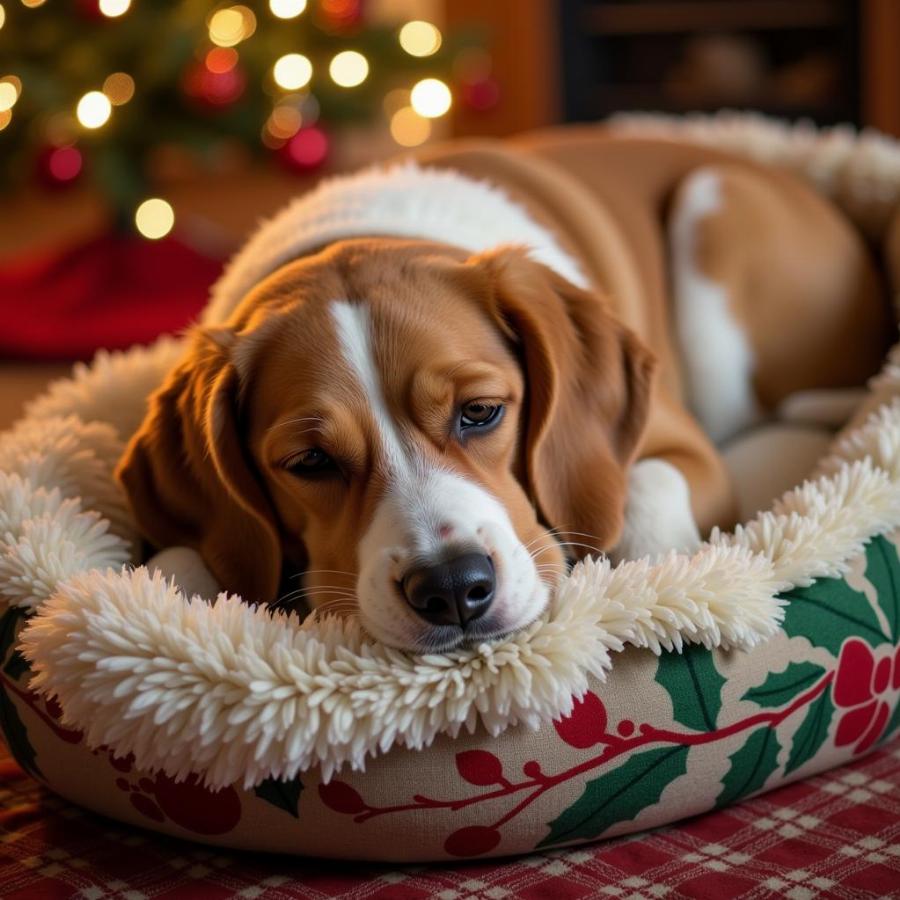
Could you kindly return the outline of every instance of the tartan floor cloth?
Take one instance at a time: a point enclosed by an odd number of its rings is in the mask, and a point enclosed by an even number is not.
[[[123,826],[84,811],[41,789],[14,764],[0,743],[0,897],[21,900],[64,897],[186,900],[235,897],[262,900],[345,897],[372,900],[502,900],[506,898],[752,898],[785,897],[795,900],[822,898],[900,897],[900,741],[895,741],[856,763],[774,791],[753,800],[662,829],[583,847],[508,860],[455,865],[401,867],[295,859],[228,851],[170,839]]]

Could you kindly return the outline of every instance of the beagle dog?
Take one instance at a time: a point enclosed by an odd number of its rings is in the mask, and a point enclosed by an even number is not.
[[[408,651],[439,652],[522,628],[540,614],[568,562],[590,552],[622,559],[695,548],[712,526],[733,524],[732,487],[715,444],[762,418],[795,390],[859,385],[876,370],[893,328],[872,251],[838,210],[793,176],[711,150],[668,141],[620,137],[600,127],[559,130],[505,142],[461,142],[422,152],[414,163],[328,184],[261,229],[225,275],[184,359],[157,391],[117,470],[137,520],[152,545],[194,547],[221,585],[251,601],[357,613],[375,639]]]

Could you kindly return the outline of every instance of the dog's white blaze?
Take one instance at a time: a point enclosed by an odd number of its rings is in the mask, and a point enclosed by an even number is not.
[[[747,338],[732,315],[727,291],[700,271],[696,263],[698,226],[708,217],[720,209],[722,204],[720,178],[714,170],[700,169],[689,175],[680,189],[669,231],[676,323],[690,404],[707,432],[715,441],[720,442],[758,420],[760,410],[751,384],[755,361]]]
[[[499,633],[522,627],[536,617],[547,602],[548,590],[539,577],[533,561],[520,541],[503,505],[481,487],[460,476],[415,458],[404,442],[387,405],[372,346],[371,319],[366,305],[335,300],[331,306],[342,356],[354,374],[370,408],[377,427],[387,470],[387,487],[376,508],[374,518],[359,545],[359,571],[357,594],[362,619],[370,633],[385,643],[406,648],[427,644],[431,627],[397,596],[396,584],[413,561],[437,557],[447,539],[462,546],[478,547],[494,559],[498,577],[498,590],[490,612],[485,617]]]
[[[336,324],[343,357],[354,372],[364,392],[376,423],[389,470],[395,475],[410,468],[403,443],[387,407],[372,349],[371,330],[371,321],[368,309],[363,304],[344,301],[334,301],[331,305],[331,312]]]

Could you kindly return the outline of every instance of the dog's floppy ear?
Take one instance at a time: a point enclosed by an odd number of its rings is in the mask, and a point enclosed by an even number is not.
[[[615,544],[622,528],[627,488],[627,470],[635,454],[647,419],[656,360],[635,334],[615,319],[602,296],[581,289],[514,247],[476,257],[472,262],[488,271],[492,290],[491,309],[514,343],[526,374],[526,419],[522,450],[522,476],[545,523],[573,536],[572,540],[607,549]]]
[[[240,436],[237,415],[238,374],[230,359],[231,331],[196,333],[192,350],[151,399],[149,409],[142,425],[129,444],[116,473],[127,494],[140,529],[157,548],[183,544],[197,550],[222,586],[251,602],[269,602],[276,596],[281,574],[281,544],[269,502],[255,475]]]

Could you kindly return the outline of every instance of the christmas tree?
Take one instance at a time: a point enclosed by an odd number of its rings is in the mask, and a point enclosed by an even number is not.
[[[294,170],[313,170],[327,159],[331,137],[345,124],[387,117],[393,138],[400,146],[414,146],[428,139],[432,120],[448,113],[456,91],[468,102],[488,106],[497,101],[484,53],[473,46],[471,36],[444,36],[434,24],[420,20],[386,23],[370,18],[364,0],[246,0],[240,4],[187,0],[164,2],[157,0],[3,0],[0,15],[0,178],[18,186],[35,177],[55,188],[88,178],[108,199],[122,223],[134,224],[145,237],[162,237],[172,227],[175,211],[152,190],[161,161],[177,158],[203,167],[225,153],[268,155]]]

